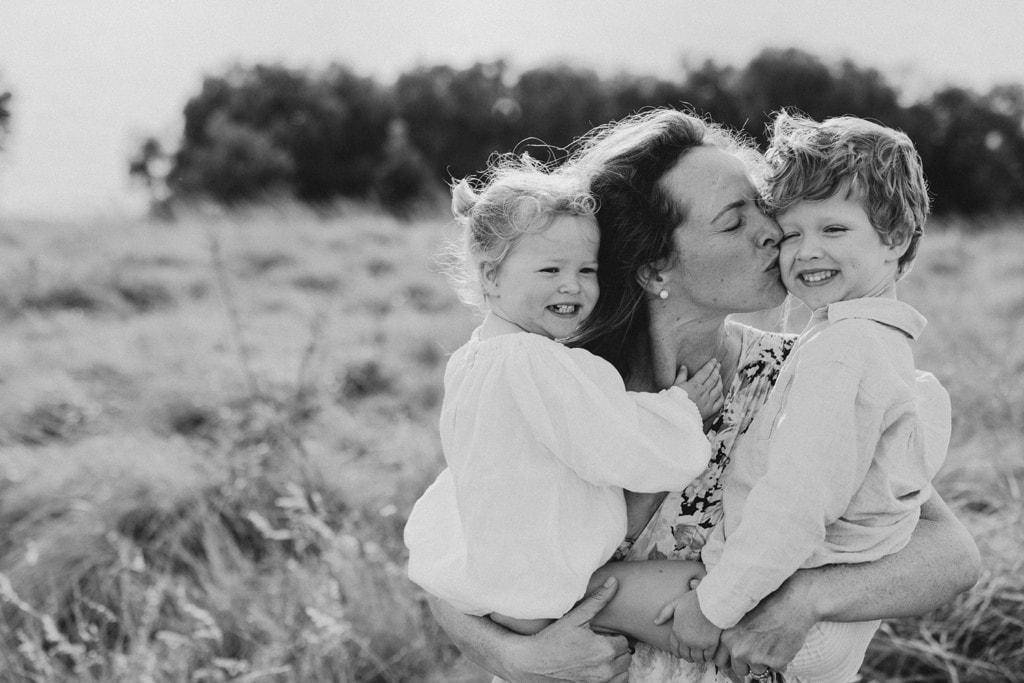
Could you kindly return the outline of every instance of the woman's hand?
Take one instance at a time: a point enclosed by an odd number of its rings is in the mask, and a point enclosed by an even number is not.
[[[565,615],[533,636],[524,636],[511,632],[485,617],[474,617],[457,612],[450,604],[435,598],[428,598],[435,618],[465,655],[487,671],[513,683],[548,683],[554,681],[575,681],[587,683],[626,683],[631,656],[626,638],[622,636],[600,635],[591,631],[590,624],[594,618],[616,593],[618,585],[613,577],[595,590]]]
[[[595,634],[591,629],[592,620],[612,598],[618,587],[616,579],[612,577],[562,617],[531,638],[526,664],[531,673],[511,679],[516,682],[565,681],[603,683],[607,682],[624,683],[628,680],[628,671],[631,655],[627,640],[624,636]]]
[[[799,584],[790,580],[747,613],[736,626],[722,632],[721,647],[715,658],[716,664],[720,669],[727,670],[730,665],[733,672],[741,677],[747,675],[751,666],[759,670],[765,666],[778,671],[783,670],[803,645],[812,626],[819,620],[808,597],[799,593]]]

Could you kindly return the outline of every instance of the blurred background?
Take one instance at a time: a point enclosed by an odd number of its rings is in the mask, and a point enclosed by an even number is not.
[[[915,350],[917,365],[936,373],[954,400],[953,439],[936,487],[979,544],[985,569],[978,585],[929,615],[883,624],[861,672],[863,681],[1021,681],[1024,664],[1024,52],[1024,6],[1018,1],[705,2],[570,0],[391,2],[266,1],[0,0],[0,613],[0,681],[467,681],[490,681],[434,625],[421,591],[407,581],[401,532],[411,505],[444,465],[437,433],[444,363],[479,321],[451,293],[436,256],[450,234],[446,182],[482,170],[492,152],[524,151],[556,162],[575,135],[648,106],[688,107],[764,142],[766,116],[780,107],[797,107],[814,117],[857,114],[907,131],[921,152],[936,206],[912,274],[900,282],[900,294],[931,321]],[[792,329],[783,309],[758,317],[759,325]]]
[[[501,6],[465,1],[361,3],[309,0],[289,5],[269,1],[209,3],[196,0],[164,3],[5,0],[0,8],[0,88],[8,92],[9,130],[0,164],[0,211],[24,215],[70,215],[139,208],[145,193],[133,192],[125,166],[151,137],[172,160],[174,191],[235,199],[273,186],[312,200],[369,193],[372,176],[389,173],[402,157],[405,175],[414,174],[415,152],[434,181],[480,168],[491,150],[510,148],[528,135],[559,146],[589,127],[643,106],[687,104],[760,136],[765,114],[773,107],[799,104],[812,115],[854,112],[905,128],[922,149],[940,208],[976,211],[1022,201],[1021,138],[1024,12],[1015,0],[996,0],[975,6],[959,0],[864,1],[852,6],[802,0],[761,7],[733,0],[713,3],[651,1],[640,10],[624,3],[532,0]],[[229,148],[248,157],[252,179],[216,167]],[[299,115],[308,130],[278,130]],[[348,175],[332,167],[356,159]],[[214,182],[207,174],[234,176]]]

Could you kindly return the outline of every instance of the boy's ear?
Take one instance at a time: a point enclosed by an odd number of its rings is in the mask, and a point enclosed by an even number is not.
[[[901,259],[909,248],[911,242],[912,234],[908,232],[904,237],[901,242],[887,245],[889,252],[889,261]]]

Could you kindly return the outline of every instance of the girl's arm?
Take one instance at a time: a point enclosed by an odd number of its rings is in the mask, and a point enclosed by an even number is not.
[[[541,683],[567,680],[600,683],[607,682],[626,683],[630,654],[626,639],[621,636],[598,635],[591,630],[590,624],[594,617],[615,594],[618,585],[612,581],[600,587],[559,620],[535,635],[525,636],[514,633],[485,618],[462,614],[445,602],[435,598],[428,598],[434,617],[463,653],[477,665],[507,681],[515,683]]]
[[[869,563],[827,566],[799,571],[745,616],[737,626],[722,633],[722,644],[734,660],[780,668],[789,662],[802,645],[811,626],[818,621],[863,621],[921,615],[938,607],[974,585],[980,575],[980,556],[972,538],[938,495],[934,494],[922,507],[920,519],[907,546],[898,552]]]

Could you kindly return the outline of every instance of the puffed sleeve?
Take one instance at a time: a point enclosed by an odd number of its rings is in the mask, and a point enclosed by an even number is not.
[[[611,365],[602,359],[581,349],[554,348],[554,342],[508,358],[509,387],[518,407],[526,417],[540,443],[581,477],[595,484],[615,486],[639,492],[681,490],[706,468],[710,455],[710,445],[703,432],[702,421],[696,407],[681,389],[674,387],[656,394],[628,393],[621,378]]]

